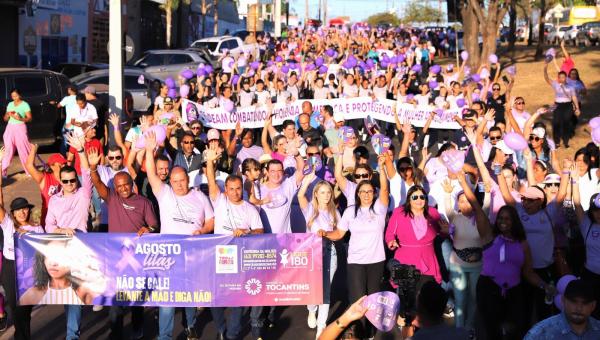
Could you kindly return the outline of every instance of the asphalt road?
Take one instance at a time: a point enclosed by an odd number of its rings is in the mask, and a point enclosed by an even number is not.
[[[278,308],[278,319],[274,327],[265,335],[264,339],[278,339],[303,340],[314,339],[316,331],[307,327],[307,310],[305,306],[293,306]],[[31,326],[32,339],[41,339],[48,340],[65,338],[66,324],[63,306],[39,306],[33,310]],[[24,174],[19,159],[15,156],[8,171],[8,178],[4,180],[3,190],[5,205],[13,199],[20,196],[26,198],[35,205],[34,216],[41,206],[39,190],[35,182]],[[91,306],[85,306],[82,313],[81,330],[81,339],[107,339],[109,334],[108,306],[99,312],[92,311]],[[330,322],[340,315],[347,307],[345,286],[346,276],[344,265],[341,260],[336,273],[332,289],[332,300],[329,318]],[[216,339],[217,332],[209,309],[204,309],[197,312],[196,330],[201,339]],[[157,337],[158,331],[158,318],[157,308],[145,308],[144,339],[153,339]],[[181,322],[181,313],[177,312],[175,322],[174,339],[185,339]],[[244,340],[251,340],[248,312],[242,321],[245,325],[242,332]],[[379,333],[375,339],[401,339],[397,329],[389,333]],[[127,314],[124,321],[124,339],[129,339],[131,332],[131,323],[130,314]],[[13,338],[14,329],[10,326],[6,331],[0,334],[0,340]],[[46,148],[41,148],[41,156],[45,161],[53,150]]]

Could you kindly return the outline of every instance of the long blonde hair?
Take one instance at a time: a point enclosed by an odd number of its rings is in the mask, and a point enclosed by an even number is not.
[[[331,194],[331,198],[327,205],[327,211],[332,217],[334,230],[337,226],[338,221],[337,218],[337,211],[334,202],[334,194],[333,189],[330,183],[321,179],[313,188],[311,204],[313,209],[313,214],[309,218],[307,222],[307,229],[310,230],[314,221],[318,218],[319,214],[319,206],[317,198],[317,193],[320,188],[324,186],[328,188]]]

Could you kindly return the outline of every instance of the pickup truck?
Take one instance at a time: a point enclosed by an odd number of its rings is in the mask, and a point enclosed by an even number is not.
[[[191,44],[191,48],[205,48],[212,55],[216,57],[222,56],[224,50],[228,50],[233,57],[238,57],[241,53],[247,52],[252,55],[256,60],[259,56],[259,49],[258,44],[245,44],[239,37],[225,36],[215,37],[201,39],[196,41]]]

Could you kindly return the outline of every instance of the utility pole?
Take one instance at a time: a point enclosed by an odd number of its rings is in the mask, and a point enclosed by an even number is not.
[[[321,17],[322,5],[322,0],[319,0],[318,7],[318,20],[321,21]]]
[[[123,93],[123,53],[122,10],[122,5],[120,0],[110,0],[109,7],[110,8],[109,15],[109,112],[117,114],[122,119]]]
[[[326,27],[327,24],[327,0],[323,0],[323,22]]]
[[[304,22],[305,29],[308,25],[309,15],[309,1],[307,0],[305,0],[305,24]]]
[[[218,0],[214,0],[213,5],[214,23],[214,27],[213,31],[214,31],[213,35],[216,36],[218,36]]]
[[[274,33],[277,38],[281,36],[281,0],[275,0],[274,13],[273,12],[274,18],[274,25],[275,25],[274,29]]]

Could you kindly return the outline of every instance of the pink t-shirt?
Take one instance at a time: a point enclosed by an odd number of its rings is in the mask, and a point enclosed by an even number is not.
[[[363,264],[370,264],[385,261],[385,254],[383,238],[385,226],[385,220],[388,206],[384,206],[378,198],[372,210],[363,207],[359,208],[355,217],[355,206],[350,206],[345,210],[338,227],[341,230],[351,232],[348,251],[348,263]]]
[[[261,199],[269,196],[272,201],[267,204],[261,206],[261,215],[264,226],[272,233],[276,234],[292,232],[290,222],[291,204],[298,188],[295,175],[284,180],[278,187],[273,189],[269,188],[264,184],[260,184],[259,197]]]
[[[335,223],[334,219],[328,211],[324,210],[319,210],[319,213],[312,223],[309,230],[308,224],[314,213],[314,208],[310,202],[306,209],[302,209],[302,212],[307,224],[307,232],[315,233],[319,230],[329,231],[333,231]],[[339,212],[337,210],[335,211],[337,224],[341,219]]]
[[[345,190],[342,191],[347,200],[347,207],[351,207],[350,206],[355,204],[355,193],[358,185],[354,182],[347,180]]]
[[[263,228],[257,209],[251,204],[243,200],[240,204],[234,204],[229,201],[223,193],[220,193],[215,201],[211,201],[215,210],[219,212],[219,213],[215,215],[215,221],[214,234],[219,234],[232,235],[234,229],[254,230]]]
[[[200,191],[196,189],[190,189],[188,193],[184,196],[177,196],[169,185],[162,184],[161,189],[157,197],[160,211],[161,229],[160,234],[192,235],[197,230],[202,228],[205,221],[214,217],[213,209],[208,198]]]

